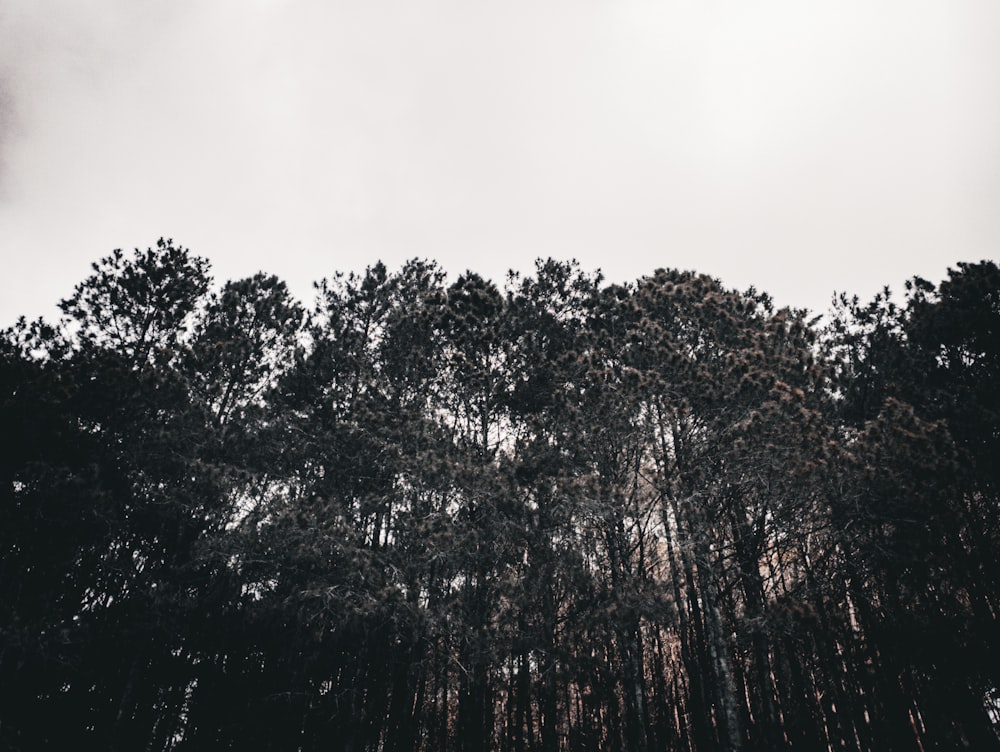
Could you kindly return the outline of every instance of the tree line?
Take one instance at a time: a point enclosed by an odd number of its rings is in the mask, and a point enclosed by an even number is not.
[[[899,303],[886,290],[867,303],[842,294],[826,319],[776,306],[765,292],[729,290],[708,275],[661,269],[629,285],[610,284],[570,262],[539,261],[530,276],[511,275],[502,289],[470,271],[451,282],[435,263],[420,261],[323,280],[308,311],[277,277],[260,274],[214,287],[208,262],[163,239],[153,248],[103,258],[60,306],[59,321],[21,321],[0,336],[0,744],[5,749],[214,750],[227,749],[464,752],[836,750],[853,751],[1000,750],[1000,571],[994,561],[1000,546],[1000,270],[994,262],[959,263],[939,285],[914,277]]]

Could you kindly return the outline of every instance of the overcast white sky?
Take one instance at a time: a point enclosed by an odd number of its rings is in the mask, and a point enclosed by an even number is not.
[[[754,283],[784,304],[824,309],[834,288],[868,294],[918,273],[937,281],[955,261],[1000,257],[1000,3],[990,0],[194,0],[1,0],[0,22],[0,327],[22,314],[44,315],[87,274],[91,262],[117,248],[147,247],[163,234],[211,259],[217,281],[269,270],[287,280],[296,294],[311,303],[310,282],[339,270],[359,270],[380,258],[393,267],[414,256],[435,258],[454,275],[469,267],[500,282],[508,267],[529,271],[536,256],[574,257],[616,281],[630,280],[661,266],[698,269],[741,289]]]

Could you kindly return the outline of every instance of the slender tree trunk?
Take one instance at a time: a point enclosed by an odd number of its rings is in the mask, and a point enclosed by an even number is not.
[[[670,573],[674,597],[678,610],[681,656],[687,677],[686,690],[686,700],[683,704],[692,723],[692,745],[695,750],[708,750],[714,746],[710,703],[707,693],[703,671],[708,668],[707,654],[703,637],[701,615],[694,589],[693,569],[690,560],[672,533],[669,521],[664,514],[664,529],[668,531],[668,553],[670,557]],[[681,583],[682,574],[685,579],[683,591]],[[674,506],[675,520],[677,510]]]
[[[708,650],[714,674],[714,687],[717,704],[720,742],[723,752],[743,752],[743,736],[738,699],[729,656],[729,645],[724,635],[718,603],[719,595],[715,585],[708,542],[705,537],[696,535],[694,542],[700,588],[703,596]]]
[[[771,673],[770,649],[764,628],[765,597],[762,578],[760,574],[756,545],[753,534],[746,520],[738,518],[743,513],[737,510],[731,514],[735,534],[734,539],[747,618],[753,627],[751,643],[754,672],[752,687],[750,694],[758,747],[769,752],[781,752],[786,746],[775,701],[775,688]]]

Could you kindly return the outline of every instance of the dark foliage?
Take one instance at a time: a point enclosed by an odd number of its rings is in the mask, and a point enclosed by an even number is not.
[[[420,261],[322,282],[308,314],[277,278],[260,274],[213,289],[206,261],[163,239],[155,249],[110,255],[63,303],[58,324],[19,322],[0,341],[0,749],[462,751],[653,750],[1000,750],[1000,575],[993,561],[1000,542],[1000,272],[995,263],[959,264],[940,285],[914,278],[899,304],[886,291],[868,304],[843,297],[826,328],[754,291],[736,292],[698,274],[661,269],[631,285],[607,285],[569,263],[539,262],[532,277],[511,276],[504,290],[471,272],[450,283],[434,264]]]

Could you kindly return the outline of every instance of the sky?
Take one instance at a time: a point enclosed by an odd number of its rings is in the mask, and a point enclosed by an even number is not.
[[[729,287],[766,289],[779,304],[824,311],[835,289],[863,296],[918,274],[937,282],[958,261],[1000,258],[1000,3],[991,0],[181,0],[1,0],[0,19],[0,326],[45,314],[114,249],[152,246],[163,235],[211,260],[218,282],[264,271],[283,277],[301,300],[312,302],[312,281],[384,261],[391,269],[414,257],[436,259],[453,277],[469,268],[500,282],[510,268],[530,273],[535,257],[574,258],[613,281],[631,281],[660,267],[692,269],[719,277]]]

